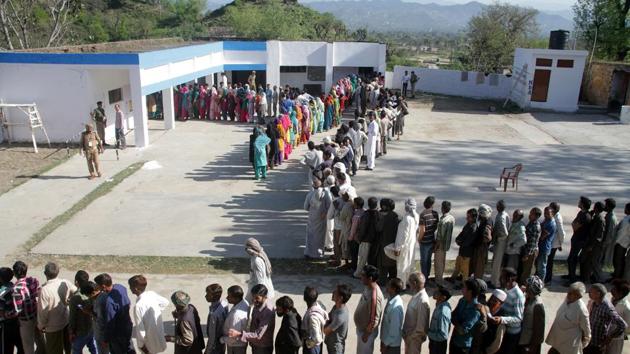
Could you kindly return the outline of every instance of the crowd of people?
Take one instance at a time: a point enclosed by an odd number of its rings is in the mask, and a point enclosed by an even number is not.
[[[611,285],[611,301],[606,296],[609,290],[598,282],[588,288],[589,305],[582,300],[588,290],[582,282],[571,283],[545,340],[545,305],[542,296],[544,281],[534,274],[521,283],[516,269],[508,267],[501,270],[500,285],[491,291],[484,280],[473,276],[464,280],[460,298],[453,309],[449,303],[452,293],[447,287],[437,287],[432,293],[433,305],[426,287],[426,277],[420,272],[411,272],[404,281],[399,277],[386,278],[383,288],[378,284],[383,278],[378,268],[372,265],[364,265],[359,272],[363,287],[352,317],[356,330],[356,349],[347,345],[350,311],[347,305],[354,292],[349,284],[339,283],[332,291],[333,307],[328,311],[319,299],[319,289],[315,286],[306,286],[302,294],[307,310],[300,316],[290,296],[275,297],[271,278],[272,266],[264,250],[255,239],[249,239],[245,246],[251,257],[252,268],[247,293],[238,285],[229,286],[224,294],[221,284],[213,283],[206,286],[205,299],[209,303],[207,321],[203,327],[199,312],[187,293],[181,290],[173,291],[169,300],[149,289],[146,276],[135,275],[128,279],[127,286],[114,283],[110,274],[102,273],[91,279],[87,271],[77,271],[73,282],[59,278],[60,267],[54,263],[45,264],[46,282],[41,286],[36,278],[29,276],[27,264],[18,260],[11,268],[0,268],[0,325],[2,332],[2,353],[53,354],[89,352],[93,354],[126,354],[140,351],[147,354],[167,351],[167,342],[173,342],[175,354],[245,354],[249,346],[253,354],[263,353],[310,354],[354,352],[358,354],[375,353],[419,353],[426,340],[431,354],[450,354],[540,353],[543,341],[550,345],[550,354],[622,354],[629,333],[630,309],[630,282],[616,278]],[[175,309],[171,314],[174,321],[173,334],[166,334],[163,313],[171,302]],[[406,309],[401,296],[405,291],[412,295]],[[135,305],[130,301],[128,292],[136,296]],[[281,319],[276,332],[276,315]]]

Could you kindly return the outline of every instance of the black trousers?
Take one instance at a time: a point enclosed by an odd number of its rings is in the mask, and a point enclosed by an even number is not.
[[[358,259],[359,243],[353,240],[348,242],[349,249],[352,265],[355,271],[356,270]]]
[[[627,249],[616,243],[614,250],[613,257],[613,265],[614,269],[613,278],[618,279],[622,278],[624,274],[625,266],[625,261]]]
[[[553,276],[553,262],[555,258],[555,255],[557,251],[557,248],[552,248],[550,253],[548,256],[546,268],[545,277],[544,282],[547,283],[551,281]]]
[[[429,354],[446,354],[447,352],[447,341],[437,341],[429,340]]]
[[[19,354],[24,354],[22,343],[19,330],[19,321],[16,319],[11,319],[0,322],[0,340],[2,345],[0,345],[0,354],[13,354],[14,350]]]
[[[577,266],[579,262],[579,257],[582,250],[582,245],[576,245],[572,244],[569,255],[567,259],[568,270],[569,274],[569,281],[572,282],[577,281]]]

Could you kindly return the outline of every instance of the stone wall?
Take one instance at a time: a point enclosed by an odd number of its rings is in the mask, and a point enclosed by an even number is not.
[[[589,102],[590,104],[607,107],[609,103],[611,86],[612,86],[613,74],[615,70],[619,70],[630,71],[630,64],[625,63],[605,62],[598,62],[596,61],[592,63],[590,70],[584,77],[582,98]]]

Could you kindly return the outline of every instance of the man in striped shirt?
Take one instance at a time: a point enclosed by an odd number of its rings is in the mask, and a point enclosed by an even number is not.
[[[28,267],[23,261],[17,261],[13,266],[13,271],[17,280],[13,289],[13,301],[18,318],[20,322],[20,334],[25,354],[43,354],[45,351],[44,341],[41,333],[37,328],[37,299],[39,295],[40,288],[38,280],[27,275]]]
[[[496,324],[502,324],[506,325],[506,332],[503,339],[500,350],[501,353],[516,353],[521,330],[521,326],[525,304],[525,297],[518,284],[517,279],[517,272],[512,268],[504,268],[500,280],[505,292],[507,293],[507,297],[501,308],[503,316],[496,316],[488,320]]]

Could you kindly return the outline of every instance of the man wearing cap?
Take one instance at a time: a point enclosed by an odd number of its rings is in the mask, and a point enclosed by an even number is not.
[[[591,301],[589,304],[590,310],[589,319],[592,337],[590,343],[584,350],[584,354],[604,354],[606,346],[610,344],[611,340],[623,334],[627,326],[625,322],[619,315],[609,300],[605,298],[607,290],[603,284],[597,283],[591,286],[589,290],[589,296]]]
[[[489,317],[487,325],[487,330],[483,333],[481,346],[485,354],[495,354],[500,348],[505,331],[505,325],[490,318]],[[502,312],[501,307],[507,298],[507,294],[503,291],[499,289],[495,289],[487,303],[488,315],[490,317],[501,316]]]
[[[375,168],[375,162],[377,146],[379,143],[380,131],[379,126],[376,121],[376,117],[374,112],[370,111],[368,114],[369,121],[368,130],[368,140],[365,153],[367,157],[367,165],[366,170],[370,171]]]
[[[101,140],[98,133],[94,132],[91,124],[86,124],[85,126],[86,130],[81,134],[81,150],[85,156],[87,161],[89,173],[90,173],[89,179],[94,179],[96,176],[101,177],[101,172],[100,168],[98,155],[103,153],[103,148]]]
[[[506,325],[506,333],[501,348],[501,353],[515,353],[516,351],[521,331],[521,324],[523,316],[525,297],[517,282],[517,272],[511,268],[504,268],[500,279],[502,287],[506,293],[507,297],[502,307],[504,313],[500,316],[495,316],[492,320]]]
[[[409,276],[413,269],[413,259],[417,228],[419,223],[419,216],[416,211],[417,206],[414,198],[408,198],[405,202],[405,214],[399,224],[397,230],[396,238],[394,244],[385,247],[385,254],[391,258],[396,260],[397,275],[403,282],[403,286],[407,281]]]
[[[102,101],[98,101],[97,106],[90,115],[96,124],[96,129],[101,140],[103,146],[109,146],[105,142],[105,130],[107,122],[107,117],[106,119],[105,111],[102,105]]]
[[[190,296],[186,293],[182,291],[177,291],[171,295],[171,300],[176,309],[172,313],[175,320],[175,336],[167,335],[166,338],[167,341],[175,343],[175,354],[201,354],[205,346],[204,341],[204,337],[197,309],[190,303]]]
[[[579,281],[570,285],[566,295],[566,299],[558,309],[554,321],[546,339],[546,343],[551,346],[549,354],[577,354],[581,353],[591,340],[591,329],[589,323],[589,315],[588,310],[582,299],[586,290],[584,284]]]
[[[543,280],[535,275],[527,279],[526,284],[526,301],[524,310],[521,335],[519,341],[519,348],[521,353],[541,354],[541,345],[544,341],[545,325],[545,310],[540,295],[544,286]]]

